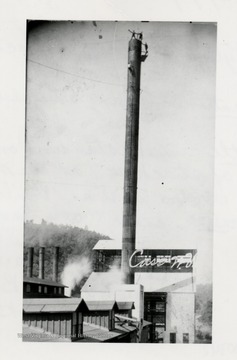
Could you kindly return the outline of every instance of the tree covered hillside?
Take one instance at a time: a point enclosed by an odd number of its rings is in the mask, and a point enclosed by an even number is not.
[[[34,247],[33,276],[38,277],[39,257],[39,246],[45,246],[45,279],[52,279],[52,246],[60,246],[59,259],[59,278],[67,262],[79,256],[85,256],[92,260],[92,250],[99,239],[109,239],[109,237],[98,233],[94,231],[90,231],[82,228],[65,225],[57,225],[52,223],[48,223],[44,220],[42,220],[41,224],[37,224],[32,221],[26,221],[25,225],[24,244],[24,275],[26,275],[27,263],[27,247]]]
[[[197,286],[196,297],[196,334],[197,338],[196,341],[199,342],[211,342],[212,334],[212,285],[210,284],[198,284]]]

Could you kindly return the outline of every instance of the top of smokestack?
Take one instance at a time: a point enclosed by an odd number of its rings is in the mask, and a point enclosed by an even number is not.
[[[34,252],[34,248],[32,247],[28,247],[28,253],[27,268],[27,277],[29,277],[29,278],[33,276],[33,262]]]
[[[57,282],[58,280],[58,266],[59,252],[59,248],[60,247],[56,246],[54,247],[53,248],[53,281]]]

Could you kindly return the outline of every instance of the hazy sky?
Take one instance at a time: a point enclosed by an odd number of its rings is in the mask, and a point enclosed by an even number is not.
[[[27,84],[27,133],[26,156],[26,218],[40,223],[42,218],[50,222],[75,225],[97,231],[117,239],[122,239],[122,216],[127,75],[127,53],[130,36],[128,29],[143,31],[144,41],[149,45],[149,55],[141,70],[141,87],[138,186],[137,221],[137,248],[198,248],[198,282],[211,281],[213,214],[214,130],[215,110],[215,74],[216,24],[152,22],[148,23],[108,22],[54,22],[39,24],[29,31],[28,41]]]

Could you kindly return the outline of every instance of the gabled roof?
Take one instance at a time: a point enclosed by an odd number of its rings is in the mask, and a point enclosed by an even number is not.
[[[68,286],[61,284],[63,283],[56,282],[52,280],[36,278],[37,277],[24,277],[23,282],[32,283],[40,285],[47,285],[57,287],[68,287]]]
[[[116,301],[86,301],[86,304],[90,312],[91,311],[101,311],[118,310],[118,307]]]
[[[130,310],[135,309],[134,304],[134,302],[117,302],[118,308],[118,310]]]
[[[88,308],[85,302],[82,298],[47,298],[41,299],[43,298],[34,298],[30,299],[23,299],[23,311],[27,313],[44,313],[51,312],[49,313],[66,312],[73,312],[77,310],[84,311],[88,311]]]

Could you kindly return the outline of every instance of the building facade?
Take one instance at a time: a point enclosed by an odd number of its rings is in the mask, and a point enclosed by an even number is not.
[[[144,300],[143,320],[152,322],[150,338],[151,342],[164,343],[194,343],[195,335],[195,294],[196,290],[195,267],[195,259],[197,251],[194,249],[139,249],[134,251],[133,255],[129,258],[129,266],[134,270],[134,284],[143,286],[144,290]],[[94,246],[94,270],[98,275],[108,273],[115,263],[119,269],[121,262],[121,248],[118,243],[112,240],[101,240]],[[90,277],[82,290],[92,291],[96,288],[93,285],[87,286],[90,282]],[[100,283],[104,281],[101,277]],[[92,279],[96,276],[92,274]],[[104,288],[100,285],[100,289]]]

